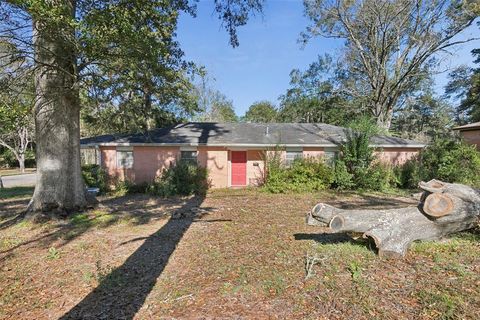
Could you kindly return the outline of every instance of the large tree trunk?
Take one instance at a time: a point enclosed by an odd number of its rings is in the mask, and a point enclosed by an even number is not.
[[[381,256],[396,257],[404,256],[410,244],[416,240],[428,240],[439,239],[452,233],[472,228],[478,224],[480,217],[480,192],[464,185],[444,183],[435,179],[427,183],[421,183],[420,187],[424,190],[419,206],[385,210],[344,210],[321,203],[317,204],[307,216],[307,224],[312,225],[328,226],[334,233],[345,232],[362,232],[364,237],[373,239]]]
[[[35,190],[29,207],[30,211],[57,211],[69,213],[75,210],[82,210],[86,205],[85,188],[81,173],[80,152],[80,131],[79,120],[80,116],[79,93],[77,87],[77,77],[73,27],[66,21],[58,22],[50,20],[46,21],[36,19],[33,24],[36,65],[35,86],[37,96],[34,109],[35,116],[37,179]],[[75,0],[52,0],[52,5],[63,10],[66,17],[74,17],[75,11]]]

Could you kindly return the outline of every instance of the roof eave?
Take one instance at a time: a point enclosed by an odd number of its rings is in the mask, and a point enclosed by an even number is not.
[[[179,147],[183,146],[198,147],[202,146],[219,147],[243,147],[247,148],[272,147],[280,146],[285,147],[338,147],[341,145],[339,144],[328,143],[310,144],[266,144],[226,143],[222,144],[218,143],[127,143],[110,142],[106,143],[97,143],[81,144],[81,148],[88,148],[100,146],[136,146]],[[424,148],[427,144],[372,144],[371,147],[378,148]]]

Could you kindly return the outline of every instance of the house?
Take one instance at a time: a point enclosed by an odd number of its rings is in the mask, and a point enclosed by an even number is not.
[[[249,123],[203,123],[191,122],[164,128],[155,129],[145,133],[118,135],[105,135],[82,139],[81,143],[82,153],[93,154],[97,162],[102,165],[110,176],[122,179],[128,179],[135,183],[150,182],[160,175],[163,170],[179,159],[195,161],[208,169],[212,187],[217,188],[236,186],[258,185],[263,179],[265,152],[280,147],[283,159],[288,163],[299,157],[318,157],[333,158],[346,137],[346,128],[320,123],[271,123],[267,124]],[[395,165],[403,163],[419,152],[425,146],[417,142],[389,136],[374,136],[371,140],[372,146],[376,148],[380,159]]]
[[[477,122],[473,123],[453,128],[453,130],[458,131],[460,135],[467,143],[471,144],[476,145],[477,149],[480,150],[480,122]]]

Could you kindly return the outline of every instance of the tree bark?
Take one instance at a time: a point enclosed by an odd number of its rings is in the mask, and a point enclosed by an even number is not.
[[[444,183],[435,179],[427,183],[421,182],[420,186],[424,191],[422,198],[418,206],[384,210],[344,210],[322,203],[317,204],[307,216],[308,225],[328,226],[333,233],[356,232],[363,233],[363,238],[372,238],[376,245],[380,256],[395,257],[404,257],[411,243],[416,240],[430,240],[439,239],[449,234],[471,228],[477,225],[480,219],[480,191],[464,185]]]
[[[21,155],[20,153],[17,159],[19,163],[19,168],[21,173],[25,173],[25,155],[23,152]]]
[[[35,190],[28,209],[34,212],[40,211],[44,212],[53,211],[65,213],[83,209],[86,205],[85,188],[81,173],[80,152],[80,110],[79,93],[77,87],[77,78],[76,61],[74,40],[75,36],[74,29],[69,23],[69,19],[65,17],[64,21],[56,22],[37,20],[33,21],[36,68],[35,80],[36,98],[34,109],[35,119],[37,174],[37,178]],[[66,17],[73,18],[75,14],[75,0],[53,0],[52,4],[61,9]]]

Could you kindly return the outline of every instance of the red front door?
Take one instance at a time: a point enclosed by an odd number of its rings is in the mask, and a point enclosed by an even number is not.
[[[231,186],[247,186],[247,151],[231,151]]]

